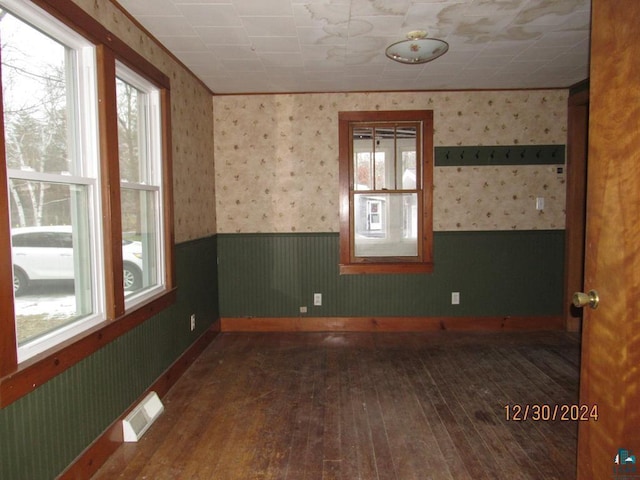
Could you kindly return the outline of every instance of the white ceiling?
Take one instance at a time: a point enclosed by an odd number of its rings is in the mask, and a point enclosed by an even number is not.
[[[215,93],[322,92],[355,91],[486,89],[568,87],[588,77],[590,17],[590,0],[191,0],[117,0],[120,4]],[[389,44],[404,39],[411,30],[427,30],[428,36],[444,39],[450,46],[448,53],[432,62],[420,65],[404,65],[388,59],[383,52]]]

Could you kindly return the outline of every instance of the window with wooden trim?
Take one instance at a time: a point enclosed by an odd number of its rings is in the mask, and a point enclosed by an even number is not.
[[[8,266],[0,277],[0,293],[4,301],[0,313],[0,385],[21,371],[21,366],[28,358],[31,371],[63,347],[70,362],[92,353],[96,347],[76,347],[87,331],[100,332],[97,340],[114,339],[174,300],[169,108],[169,79],[73,4],[65,4],[74,11],[73,22],[63,17],[54,1],[40,0],[46,11],[31,3],[18,0],[0,0],[1,77],[2,85],[0,204],[0,263]],[[43,373],[30,373],[42,381]]]
[[[164,287],[164,266],[162,260],[164,256],[163,228],[162,179],[162,151],[161,108],[159,90],[151,82],[119,62],[116,65],[116,87],[118,130],[118,153],[119,159],[123,255],[123,283],[127,306],[135,305]],[[134,256],[124,259],[124,253],[130,250]]]
[[[393,273],[428,272],[432,270],[432,195],[433,173],[433,111],[385,111],[339,112],[340,206],[340,273]]]

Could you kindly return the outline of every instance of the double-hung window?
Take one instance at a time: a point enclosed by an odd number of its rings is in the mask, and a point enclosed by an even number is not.
[[[433,132],[431,111],[377,111],[373,112],[339,112],[339,143],[341,200],[340,273],[366,273],[427,272],[432,269],[432,182]]]
[[[8,182],[9,214],[11,229],[15,319],[19,361],[25,359],[94,324],[104,320],[103,271],[100,230],[101,207],[99,181],[99,157],[94,46],[72,30],[30,6],[14,4],[16,12],[3,10],[0,22],[5,152]]]
[[[136,268],[136,263],[123,257],[123,282],[127,298],[127,305],[135,303],[146,296],[151,295],[162,285],[164,274],[162,258],[164,249],[163,236],[162,169],[161,106],[159,91],[152,83],[118,62],[116,74],[116,90],[118,121],[118,141],[123,241],[123,252],[135,245],[134,254],[144,268]]]
[[[10,267],[0,274],[0,292],[5,300],[0,307],[0,377],[35,370],[33,359],[22,371],[20,365],[36,356],[44,361],[64,347],[68,359],[82,358],[105,341],[115,338],[174,300],[173,255],[168,78],[125,44],[115,39],[76,6],[73,21],[62,17],[54,17],[29,2],[18,0],[0,0],[0,26],[2,98],[0,201],[0,264]],[[97,344],[79,346],[83,353],[73,351],[89,330],[99,332]]]

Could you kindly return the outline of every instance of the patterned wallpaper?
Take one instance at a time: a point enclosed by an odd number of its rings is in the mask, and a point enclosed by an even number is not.
[[[338,111],[346,110],[430,109],[434,111],[434,146],[566,144],[567,90],[536,90],[532,91],[496,91],[305,94],[214,96],[215,178],[218,233],[251,232],[335,232],[339,231],[338,156]],[[521,166],[480,166],[436,167],[434,173],[434,229],[438,231],[564,229],[565,180],[551,165]],[[545,210],[536,210],[535,197],[545,197]]]
[[[337,111],[345,110],[433,109],[435,114],[435,146],[562,144],[566,142],[566,102],[568,92],[563,90],[535,91],[364,93],[214,96],[212,112],[210,94],[202,85],[136,27],[110,2],[91,0],[73,0],[158,67],[171,78],[174,177],[175,233],[177,243],[221,232],[338,232],[338,182]],[[434,174],[434,226],[436,230],[557,229],[564,227],[564,180],[549,166],[436,167]],[[536,196],[545,196],[545,211],[535,211]]]
[[[154,43],[148,36],[141,31],[117,8],[110,2],[102,0],[72,0],[79,6],[99,21],[108,29],[135,49],[169,77],[171,81],[172,124],[174,217],[176,242],[181,242],[214,234],[216,227],[216,211],[214,183],[213,138],[213,117],[211,95],[192,75]]]
[[[556,174],[556,166],[546,165],[524,166],[496,166],[436,167],[434,174],[434,230],[439,231],[472,230],[502,230],[563,229],[565,201],[564,176]],[[536,197],[544,197],[544,210],[536,210]]]

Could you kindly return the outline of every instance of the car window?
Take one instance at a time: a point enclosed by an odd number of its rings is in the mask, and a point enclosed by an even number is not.
[[[28,233],[15,235],[13,237],[13,247],[50,247],[52,241],[48,233],[44,232],[36,232],[32,233]]]
[[[30,232],[32,233],[16,234],[12,236],[12,243],[14,247],[48,248],[72,248],[73,246],[72,234],[65,232]]]
[[[26,235],[13,235],[12,238],[12,245],[15,247],[24,247],[27,240],[26,238],[25,240]]]
[[[57,234],[56,235],[56,247],[65,248],[73,248],[72,234],[70,233],[59,233]]]

